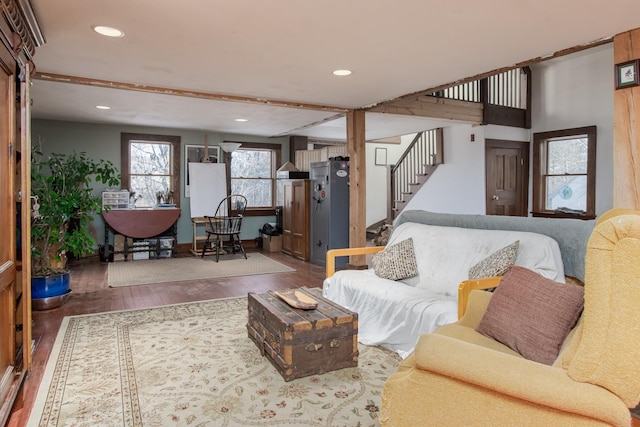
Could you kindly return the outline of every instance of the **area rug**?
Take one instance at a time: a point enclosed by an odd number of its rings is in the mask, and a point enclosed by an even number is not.
[[[290,272],[295,270],[258,253],[248,253],[246,261],[240,254],[221,256],[219,262],[215,262],[215,257],[207,257],[203,258],[197,257],[171,258],[114,262],[108,264],[108,286],[113,287],[130,286],[157,283],[161,283],[238,276]]]
[[[286,382],[247,336],[247,298],[241,297],[127,311],[65,317],[52,350],[28,425],[32,427],[91,426],[352,426],[378,426],[383,383],[396,370],[400,360],[395,353],[376,347],[360,346],[359,367],[347,368]]]

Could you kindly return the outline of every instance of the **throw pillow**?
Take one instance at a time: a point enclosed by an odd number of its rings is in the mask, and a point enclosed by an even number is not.
[[[504,276],[494,293],[484,315],[476,329],[479,333],[499,341],[519,353],[527,359],[546,364],[551,365],[557,357],[562,344],[580,316],[584,305],[584,289],[580,286],[555,282],[523,267],[513,266]]]
[[[373,255],[372,262],[375,274],[380,277],[392,280],[400,280],[418,275],[417,265],[412,238],[408,238],[398,243],[392,245]]]
[[[480,279],[484,278],[504,275],[508,271],[510,267],[514,265],[517,257],[520,241],[518,240],[503,248],[498,250],[471,267],[469,271],[469,279]]]

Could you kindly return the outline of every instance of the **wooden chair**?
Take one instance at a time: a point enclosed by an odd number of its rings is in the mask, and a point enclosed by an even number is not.
[[[208,248],[215,249],[216,255],[216,262],[218,262],[220,253],[226,253],[230,252],[234,254],[238,251],[242,253],[246,260],[247,256],[241,242],[240,235],[243,216],[247,205],[247,201],[245,197],[241,195],[234,194],[226,197],[219,203],[214,216],[204,216],[207,221],[205,228],[207,238],[202,253],[203,259]]]

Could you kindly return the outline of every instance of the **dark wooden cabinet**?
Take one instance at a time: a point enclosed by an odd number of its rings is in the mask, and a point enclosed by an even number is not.
[[[309,213],[310,181],[301,179],[299,180],[282,180],[283,204],[283,224],[282,251],[288,254],[305,261],[309,261]]]

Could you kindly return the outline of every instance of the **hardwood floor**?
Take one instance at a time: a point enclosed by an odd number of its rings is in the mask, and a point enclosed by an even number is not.
[[[287,255],[262,251],[263,254],[296,270],[295,272],[235,277],[127,287],[111,288],[107,287],[107,264],[99,261],[97,257],[71,262],[70,286],[73,292],[71,297],[65,305],[54,310],[33,312],[33,339],[35,343],[32,368],[28,374],[13,408],[7,425],[11,427],[20,427],[26,425],[50,353],[62,320],[65,316],[121,310],[133,309],[211,299],[244,296],[249,292],[263,292],[268,290],[287,289],[305,286],[310,287],[320,287],[325,276],[324,267],[301,261]],[[192,256],[187,253],[179,253],[178,256]],[[254,248],[248,248],[247,251],[259,251]]]

